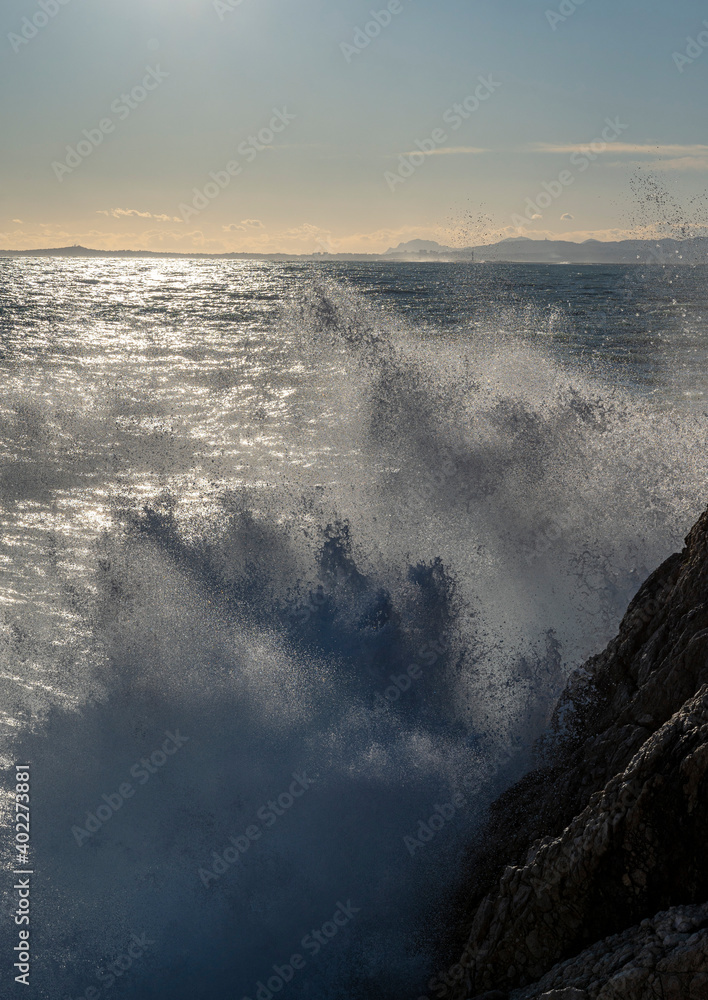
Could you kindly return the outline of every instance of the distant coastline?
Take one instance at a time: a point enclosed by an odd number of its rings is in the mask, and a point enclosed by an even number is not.
[[[214,254],[137,250],[97,250],[78,246],[24,250],[0,250],[0,257],[149,258],[213,260],[258,260],[278,262],[348,262],[375,262],[488,263],[492,262],[560,264],[627,264],[692,265],[708,263],[708,236],[689,239],[631,240],[608,242],[590,240],[580,243],[565,241],[537,240],[521,237],[508,239],[494,244],[462,248],[445,247],[432,241],[413,240],[379,254],[335,253],[318,252],[310,254],[239,252]]]

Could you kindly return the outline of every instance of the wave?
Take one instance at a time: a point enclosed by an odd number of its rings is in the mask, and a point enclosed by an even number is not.
[[[570,671],[609,640],[627,603],[651,570],[675,548],[703,505],[708,477],[703,414],[661,408],[584,373],[543,347],[487,327],[472,334],[417,328],[340,282],[306,279],[270,327],[267,358],[251,345],[247,382],[270,401],[245,427],[233,387],[240,387],[236,348],[205,398],[197,377],[180,393],[179,372],[161,396],[134,379],[125,395],[101,396],[89,368],[73,367],[71,392],[93,402],[72,415],[32,385],[19,386],[2,414],[8,448],[25,449],[26,478],[9,471],[17,511],[27,499],[50,508],[63,488],[97,516],[68,532],[55,525],[51,552],[42,525],[26,564],[54,566],[45,606],[5,607],[2,670],[16,679],[7,707],[4,758],[32,762],[34,985],[49,1000],[115,986],[134,996],[262,998],[285,989],[291,997],[412,995],[427,974],[439,930],[434,917],[487,804],[528,766],[532,748]],[[133,935],[150,942],[125,970],[110,965],[128,951]],[[93,464],[98,441],[106,461]]]

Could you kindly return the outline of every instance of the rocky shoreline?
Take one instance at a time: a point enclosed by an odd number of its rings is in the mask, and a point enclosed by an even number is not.
[[[708,1000],[708,511],[689,533],[684,551],[669,558],[645,583],[628,609],[615,640],[574,675],[556,709],[550,732],[540,749],[539,765],[497,801],[471,859],[461,912],[465,942],[460,960],[430,987],[433,997],[465,1000]]]

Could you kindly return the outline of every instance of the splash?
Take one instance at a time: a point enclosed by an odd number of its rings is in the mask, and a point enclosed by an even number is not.
[[[400,997],[424,981],[438,930],[435,915],[475,826],[490,800],[528,766],[530,751],[569,672],[606,642],[639,584],[680,542],[706,496],[705,416],[613,387],[600,368],[591,377],[547,342],[516,333],[514,314],[480,313],[473,332],[418,323],[325,272],[227,271],[217,277],[195,264],[193,274],[172,274],[174,296],[192,304],[178,336],[170,340],[163,315],[137,301],[81,345],[57,348],[56,368],[16,369],[2,414],[7,453],[21,462],[22,477],[9,470],[3,520],[31,545],[5,596],[2,655],[7,693],[3,757],[33,763],[34,941],[37,994],[52,999],[117,987],[134,996],[265,998],[287,988],[288,997]],[[141,272],[143,299],[165,294],[153,270]],[[525,329],[548,322],[525,304],[515,321]],[[134,935],[143,945],[129,967],[120,968]],[[226,320],[226,304],[254,314]],[[111,289],[119,264],[99,277]]]

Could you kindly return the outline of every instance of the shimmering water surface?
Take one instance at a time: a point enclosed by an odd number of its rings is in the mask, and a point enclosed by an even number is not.
[[[110,989],[135,997],[252,997],[297,952],[305,962],[286,987],[290,997],[417,997],[434,967],[439,917],[471,832],[487,802],[522,769],[566,675],[613,634],[626,603],[652,568],[678,545],[706,501],[707,269],[515,265],[291,264],[138,260],[0,259],[0,519],[0,669],[3,760],[32,760],[36,881],[33,887],[34,996],[53,999],[109,989],[100,975],[138,932],[155,942]],[[189,739],[142,787],[130,769],[177,727]],[[457,793],[466,804],[424,845],[405,840]],[[137,789],[95,833],[75,834],[126,779]],[[357,912],[320,949],[302,943],[348,901]],[[263,805],[285,794],[303,769],[314,783],[278,814]],[[260,833],[216,878],[219,856],[250,826]]]

